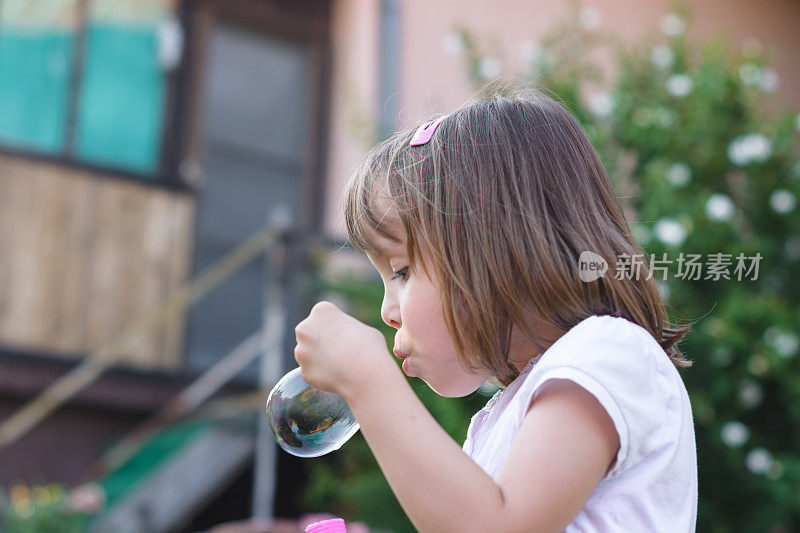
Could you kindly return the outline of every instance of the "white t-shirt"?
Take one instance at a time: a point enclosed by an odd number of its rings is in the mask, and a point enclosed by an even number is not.
[[[531,403],[543,383],[550,379],[569,379],[590,392],[610,415],[620,439],[620,445],[615,464],[594,490],[585,505],[566,528],[565,532],[694,532],[696,525],[698,491],[696,447],[692,413],[688,395],[677,369],[657,342],[644,328],[623,318],[597,314],[581,321],[555,342],[537,361],[532,359],[514,381],[491,398],[484,408],[472,417],[463,450],[495,479],[498,474]]]

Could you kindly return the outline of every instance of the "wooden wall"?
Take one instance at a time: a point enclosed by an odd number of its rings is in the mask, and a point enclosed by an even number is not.
[[[156,308],[169,294],[186,280],[190,267],[194,212],[194,201],[190,195],[117,179],[109,179],[79,170],[0,154],[0,345],[68,356],[95,350],[144,313]],[[123,363],[141,367],[169,369],[181,364],[184,327],[184,318],[180,317],[159,331],[136,342],[124,356]]]

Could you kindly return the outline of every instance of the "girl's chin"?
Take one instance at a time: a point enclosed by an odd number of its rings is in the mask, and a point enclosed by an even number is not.
[[[422,377],[423,380],[428,386],[432,390],[438,395],[442,397],[453,398],[459,398],[467,396],[478,390],[479,385],[474,387],[470,384],[446,383],[448,384],[434,383]]]
[[[440,383],[433,381],[428,377],[419,373],[415,363],[411,358],[405,358],[402,363],[402,370],[406,376],[422,379],[428,386],[432,390],[439,396],[453,398],[463,397],[471,394],[475,392],[486,379],[482,378],[472,379],[472,376],[460,383],[456,382]]]

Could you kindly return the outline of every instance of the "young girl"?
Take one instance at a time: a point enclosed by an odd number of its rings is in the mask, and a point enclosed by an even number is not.
[[[575,118],[541,91],[475,102],[417,128],[397,133],[370,151],[347,185],[345,213],[350,240],[371,260],[384,282],[383,320],[395,329],[394,355],[403,360],[401,372],[387,352],[383,335],[323,301],[297,327],[295,356],[308,383],[344,396],[394,493],[417,529],[434,532],[694,532],[697,506],[697,465],[692,413],[687,392],[676,368],[692,365],[675,346],[690,329],[671,327],[656,285],[643,264],[639,275],[615,275],[618,256],[643,253],[631,235],[605,169]],[[440,395],[451,397],[469,395],[493,377],[504,386],[472,419],[463,449],[439,426],[412,391],[402,373],[422,379]],[[606,274],[585,283],[579,274],[579,255],[588,250],[608,263]]]

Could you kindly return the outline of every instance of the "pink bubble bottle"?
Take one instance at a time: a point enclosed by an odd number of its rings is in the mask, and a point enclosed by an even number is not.
[[[346,533],[346,525],[344,520],[340,518],[333,518],[320,521],[310,524],[305,528],[305,533]]]

